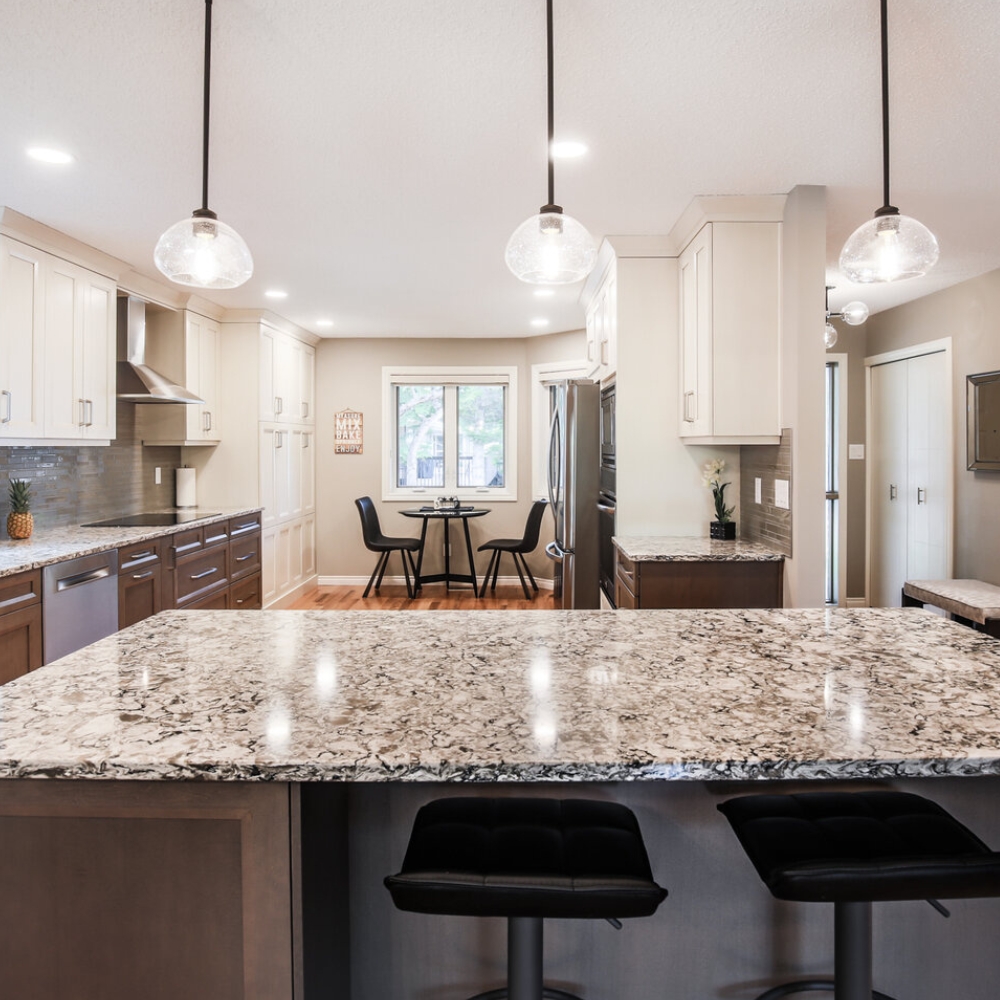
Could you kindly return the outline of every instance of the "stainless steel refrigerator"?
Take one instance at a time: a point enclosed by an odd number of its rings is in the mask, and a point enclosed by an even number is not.
[[[597,383],[585,380],[568,380],[549,384],[551,418],[548,457],[548,488],[550,504],[554,519],[554,540],[546,548],[546,554],[556,562],[556,604],[567,609],[597,609],[599,605],[600,542],[598,516],[599,470],[601,451],[600,428],[600,388]],[[559,582],[561,576],[561,605]]]

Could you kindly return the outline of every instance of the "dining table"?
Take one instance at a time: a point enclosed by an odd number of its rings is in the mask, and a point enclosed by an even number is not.
[[[449,591],[453,583],[470,583],[474,592],[478,594],[478,588],[472,544],[468,523],[470,518],[483,516],[490,512],[490,508],[479,508],[472,505],[460,506],[455,507],[439,508],[431,506],[405,509],[400,511],[403,516],[422,519],[422,523],[416,573],[416,588],[426,583],[444,582]],[[423,575],[422,568],[428,524],[432,520],[441,521],[444,525],[444,572]],[[450,529],[451,522],[456,519],[461,520],[465,540],[469,573],[453,573],[451,566]]]

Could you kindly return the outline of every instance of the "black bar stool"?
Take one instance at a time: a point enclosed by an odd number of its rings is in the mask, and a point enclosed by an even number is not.
[[[401,910],[434,914],[507,917],[508,923],[508,987],[479,994],[474,1000],[543,1000],[579,1000],[572,994],[544,987],[542,973],[543,918],[548,917],[606,919],[619,927],[618,918],[651,915],[668,893],[654,882],[635,814],[622,805],[603,801],[530,798],[462,798],[437,799],[418,810],[401,871],[384,879],[396,906]]]
[[[836,1000],[892,1000],[872,989],[872,901],[927,900],[947,916],[937,899],[1000,897],[1000,857],[937,804],[917,795],[892,791],[822,792],[780,795],[754,795],[733,799],[719,805],[765,884],[777,899],[835,903],[834,980],[816,979],[784,984],[765,991],[756,1000],[769,1000],[811,990],[834,990]]]

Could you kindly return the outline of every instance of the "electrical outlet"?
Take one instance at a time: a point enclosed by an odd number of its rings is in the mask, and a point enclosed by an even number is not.
[[[789,494],[789,481],[776,479],[774,483],[775,493],[775,507],[783,509],[790,509]]]
[[[754,492],[755,494],[754,499],[756,504],[762,504],[762,479],[758,477],[755,477],[754,486]]]
[[[849,444],[849,460],[864,460],[865,456],[865,444]]]
[[[161,467],[155,467],[154,476],[154,485],[161,485],[162,480]]]

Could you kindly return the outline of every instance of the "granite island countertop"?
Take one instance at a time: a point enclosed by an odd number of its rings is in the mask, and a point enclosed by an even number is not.
[[[781,561],[785,558],[783,554],[760,543],[738,539],[726,541],[696,536],[621,536],[615,535],[612,542],[621,553],[634,562],[712,562],[741,561],[758,562]]]
[[[227,508],[215,506],[192,510],[193,514],[201,515],[180,525],[144,527],[110,527],[96,528],[73,525],[57,528],[44,528],[35,530],[29,539],[17,540],[5,537],[0,542],[0,578],[18,573],[86,555],[150,540],[231,518],[259,512],[260,506]],[[180,508],[162,508],[155,512],[176,512]]]
[[[394,612],[166,611],[0,688],[0,778],[26,778],[391,781],[553,781],[873,778],[1000,774],[1000,642],[921,609]]]

